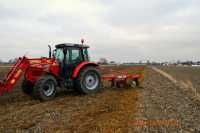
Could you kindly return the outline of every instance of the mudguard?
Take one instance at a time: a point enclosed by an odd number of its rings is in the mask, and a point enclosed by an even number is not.
[[[73,79],[77,77],[82,68],[86,67],[87,66],[100,66],[98,64],[94,62],[85,61],[81,63],[74,69],[72,76]]]

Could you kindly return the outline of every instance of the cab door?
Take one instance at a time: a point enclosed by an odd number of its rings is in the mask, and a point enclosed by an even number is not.
[[[76,67],[76,66],[82,62],[83,60],[83,58],[82,53],[80,48],[70,48],[69,46],[68,51],[68,58],[66,58],[65,63],[65,67],[66,71],[65,69],[66,74],[66,78],[69,79],[70,79],[73,73],[73,71]]]

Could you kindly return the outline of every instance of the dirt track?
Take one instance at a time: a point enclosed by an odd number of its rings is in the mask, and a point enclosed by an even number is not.
[[[165,71],[177,79],[178,81],[187,83],[191,85],[192,87],[196,89],[199,94],[200,92],[200,68],[198,67],[192,67],[188,66],[188,67],[179,66],[175,67],[176,66],[172,67],[174,66],[168,67],[170,66],[166,67],[168,66],[164,67],[159,68]]]
[[[100,133],[109,133],[116,132],[114,133],[151,132],[196,132],[200,131],[200,103],[188,95],[188,91],[180,88],[164,77],[151,69],[148,68],[146,72],[146,77],[143,88],[137,88],[133,89],[129,88],[123,89],[113,89],[109,88],[103,89],[100,93],[92,95],[81,95],[75,92],[61,93],[53,101],[41,103],[41,102],[34,100],[30,97],[25,95],[19,91],[16,91],[6,96],[0,98],[0,132],[56,132],[54,131],[63,132],[67,132]],[[173,120],[173,124],[172,122],[167,125],[166,123],[158,122],[155,125],[155,120],[163,120],[168,121]],[[138,120],[144,120],[151,121],[148,123],[144,123],[141,125],[136,125],[139,123],[134,123]]]

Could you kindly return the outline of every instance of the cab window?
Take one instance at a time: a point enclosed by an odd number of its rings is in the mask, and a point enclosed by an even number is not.
[[[71,62],[73,63],[77,63],[82,61],[82,58],[80,49],[71,49]]]
[[[60,62],[62,62],[64,58],[64,54],[62,49],[56,49],[55,56],[56,59]]]

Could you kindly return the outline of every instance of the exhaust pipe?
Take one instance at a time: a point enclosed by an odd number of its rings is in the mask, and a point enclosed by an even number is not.
[[[49,57],[50,59],[52,55],[51,51],[51,47],[52,46],[48,45],[49,49]]]

